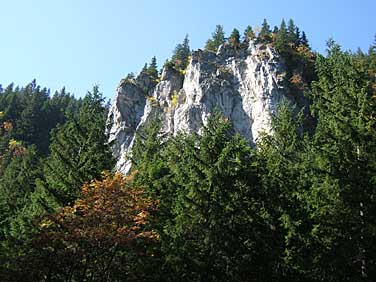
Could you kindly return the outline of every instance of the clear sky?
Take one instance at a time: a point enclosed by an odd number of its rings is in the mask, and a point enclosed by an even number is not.
[[[120,79],[130,72],[137,73],[150,58],[155,55],[160,66],[169,57],[176,44],[181,42],[186,34],[189,34],[192,49],[202,48],[217,24],[222,24],[228,35],[235,26],[242,32],[247,25],[260,26],[265,17],[271,26],[279,25],[282,18],[292,18],[299,27],[305,31],[314,50],[324,53],[326,40],[331,36],[346,49],[355,50],[359,47],[365,51],[373,41],[376,30],[376,0],[293,0],[289,1],[245,0],[184,0],[35,0],[0,0],[0,83],[4,87],[11,82],[23,86],[35,78],[38,84],[48,87],[53,91],[65,87],[77,96],[82,96],[95,84],[99,84],[105,96],[111,98]]]

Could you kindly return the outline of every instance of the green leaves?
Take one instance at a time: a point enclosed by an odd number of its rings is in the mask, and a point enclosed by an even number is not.
[[[100,177],[102,171],[112,169],[113,165],[113,161],[105,134],[106,110],[102,96],[97,87],[93,87],[93,92],[89,92],[85,97],[78,113],[69,120],[66,124],[59,126],[53,133],[52,138],[52,142],[50,147],[51,153],[46,162],[44,171],[46,179],[47,189],[55,196],[57,201],[63,206],[73,202],[79,195],[81,185],[85,182],[95,178]]]
[[[186,69],[188,65],[191,53],[189,45],[189,40],[188,35],[186,35],[182,43],[177,45],[174,50],[173,53],[173,57],[172,55],[171,61],[174,65],[176,69],[182,71]]]
[[[213,52],[217,52],[218,47],[225,42],[225,33],[222,25],[216,25],[216,28],[213,34],[212,33],[212,38],[207,41],[205,46],[205,50],[208,50]]]
[[[268,218],[268,211],[262,208],[261,199],[260,182],[256,154],[240,136],[235,134],[229,121],[217,113],[207,123],[200,135],[179,136],[170,141],[167,150],[166,163],[170,170],[171,192],[174,188],[174,198],[169,201],[171,212],[170,218],[165,225],[162,246],[170,264],[179,274],[190,279],[202,279],[206,281],[241,281],[251,273],[268,266],[264,262],[272,259],[261,250],[267,243],[262,240],[262,236],[270,226],[264,222],[262,218]],[[166,200],[162,196],[161,204]]]

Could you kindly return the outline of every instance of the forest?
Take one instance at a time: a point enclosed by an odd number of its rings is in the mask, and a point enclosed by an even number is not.
[[[376,281],[376,38],[367,51],[345,51],[332,39],[328,39],[326,55],[313,51],[305,34],[291,20],[271,29],[265,19],[259,31],[247,26],[243,35],[235,28],[228,38],[219,24],[205,46],[206,51],[214,53],[221,44],[227,43],[237,50],[247,47],[250,41],[272,45],[285,60],[288,71],[284,82],[291,95],[303,95],[302,99],[309,102],[309,107],[301,108],[286,99],[280,104],[272,121],[273,135],[265,134],[255,147],[235,132],[230,120],[217,111],[199,133],[170,136],[163,134],[158,116],[138,133],[131,157],[133,171],[125,176],[117,173],[106,134],[106,122],[109,105],[97,85],[80,99],[62,89],[54,93],[33,81],[24,87],[12,85],[0,89],[0,281],[8,282],[29,281],[280,281]],[[164,63],[184,74],[190,59],[189,39],[187,35],[183,42],[177,45],[171,58]],[[160,74],[155,57],[141,70],[157,83]],[[136,76],[130,73],[126,79],[132,79]]]

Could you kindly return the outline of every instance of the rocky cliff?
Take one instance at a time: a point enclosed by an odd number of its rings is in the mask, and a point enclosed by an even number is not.
[[[255,145],[261,132],[271,132],[271,116],[282,97],[287,96],[283,83],[286,73],[285,63],[269,44],[257,44],[250,42],[248,47],[237,50],[233,48],[228,44],[224,44],[218,49],[217,53],[199,50],[192,53],[191,60],[184,74],[171,67],[164,67],[159,83],[153,82],[147,75],[142,73],[135,79],[125,79],[120,82],[109,114],[107,132],[112,146],[114,155],[117,159],[117,169],[126,174],[130,168],[130,164],[127,160],[134,141],[135,131],[150,120],[153,113],[160,113],[163,121],[163,132],[175,134],[181,130],[188,133],[198,131],[216,108],[232,121],[234,129]]]

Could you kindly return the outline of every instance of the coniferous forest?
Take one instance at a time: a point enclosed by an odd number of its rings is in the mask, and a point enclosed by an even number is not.
[[[272,45],[285,62],[287,69],[285,83],[290,95],[303,95],[309,106],[301,109],[287,100],[280,104],[272,121],[273,134],[263,136],[256,148],[236,133],[231,122],[218,112],[214,114],[199,134],[168,136],[161,131],[161,121],[158,116],[137,134],[131,157],[133,170],[126,177],[114,171],[115,164],[105,132],[109,105],[97,86],[80,99],[62,89],[54,93],[33,81],[25,86],[10,85],[0,89],[0,281],[246,281],[376,281],[376,41],[370,44],[369,51],[345,51],[333,40],[328,40],[326,55],[311,50],[306,34],[290,20],[272,30],[265,19],[258,32],[248,25],[243,35],[235,28],[228,38],[219,24],[205,46],[206,51],[214,53],[221,44],[228,43],[236,50],[247,48],[250,41]],[[187,35],[182,43],[177,45],[170,60],[164,63],[184,74],[191,53]],[[160,74],[155,58],[141,70],[157,82]],[[292,70],[300,67],[302,71],[298,74]]]

